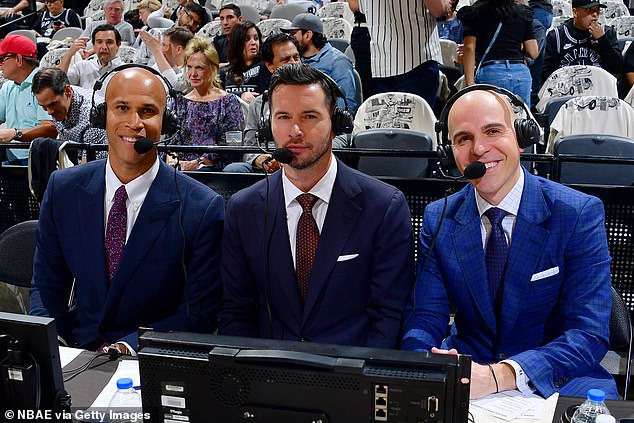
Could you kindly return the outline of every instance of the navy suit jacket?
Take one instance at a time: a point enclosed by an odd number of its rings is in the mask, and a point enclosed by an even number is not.
[[[608,348],[611,306],[610,257],[605,229],[603,204],[598,199],[525,172],[524,189],[512,237],[504,284],[500,323],[496,319],[489,287],[474,187],[470,184],[456,194],[449,197],[444,220],[425,272],[418,275],[415,291],[415,306],[412,318],[406,322],[403,349],[427,351],[433,346],[457,349],[459,353],[470,354],[478,363],[492,363],[508,358],[518,362],[539,393],[546,397],[557,391],[564,395],[584,397],[588,388],[602,388],[610,398],[618,398],[616,386],[610,374],[599,365]],[[420,261],[425,260],[444,205],[441,199],[426,207],[420,238]],[[452,335],[442,343],[447,329],[450,302],[455,306],[456,312]]]
[[[52,173],[40,210],[31,297],[31,314],[55,317],[59,333],[70,343],[85,347],[124,340],[136,349],[138,326],[152,327],[158,330],[183,330],[211,332],[217,328],[217,310],[221,296],[220,251],[224,211],[223,198],[204,185],[180,173],[176,174],[180,198],[175,185],[174,171],[161,161],[157,175],[148,192],[128,239],[118,268],[109,288],[107,284],[104,239],[105,159]],[[75,281],[75,306],[69,314],[67,305],[74,277]],[[185,246],[180,224],[181,218],[186,242]]]
[[[402,315],[414,277],[412,230],[409,209],[402,193],[395,188],[349,168],[338,161],[338,170],[317,250],[305,305],[301,304],[289,239],[281,171],[270,176],[268,221],[265,225],[266,181],[261,181],[233,195],[228,205],[223,242],[222,272],[224,291],[220,314],[220,334],[310,341],[335,344],[394,348],[398,341]],[[272,316],[269,321],[267,306],[267,291]],[[268,246],[268,265],[264,256],[264,245]]]

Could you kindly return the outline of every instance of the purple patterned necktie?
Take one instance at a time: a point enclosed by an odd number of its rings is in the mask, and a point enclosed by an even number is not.
[[[499,310],[500,295],[502,291],[504,276],[509,249],[505,234],[502,227],[502,220],[508,213],[501,209],[493,207],[489,209],[484,213],[490,221],[492,227],[486,247],[486,263],[489,285],[496,310]]]
[[[128,196],[124,185],[121,185],[115,193],[113,204],[109,213],[107,224],[105,240],[106,262],[108,274],[108,284],[110,284],[115,273],[122,255],[126,240],[127,222],[127,213],[126,202]]]
[[[315,220],[312,214],[312,209],[318,198],[311,194],[301,194],[296,198],[303,210],[298,222],[296,244],[296,276],[302,303],[304,305],[307,294],[308,285],[312,270],[319,238],[319,231]]]

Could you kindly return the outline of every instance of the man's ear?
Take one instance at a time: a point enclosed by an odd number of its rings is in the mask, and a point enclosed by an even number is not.
[[[267,63],[269,62],[264,61],[264,63],[266,67],[271,74],[273,74],[275,70],[272,63]]]

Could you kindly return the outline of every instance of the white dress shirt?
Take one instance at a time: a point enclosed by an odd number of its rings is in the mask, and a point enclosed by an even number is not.
[[[502,227],[506,237],[509,248],[510,249],[513,231],[523,192],[524,182],[524,172],[520,168],[520,177],[511,190],[497,206],[493,206],[480,196],[476,189],[476,202],[481,221],[481,229],[483,248],[486,254],[486,243],[491,232],[492,226],[488,219],[484,214],[489,208],[496,207],[502,209],[508,213],[503,219],[502,223]],[[513,367],[515,373],[517,386],[519,391],[526,395],[534,393],[534,389],[529,386],[530,381],[521,367],[515,360],[503,360],[502,363],[506,363]]]
[[[317,224],[320,233],[321,233],[327,212],[329,203],[337,173],[337,161],[331,153],[331,163],[326,173],[308,193],[315,195],[318,199],[312,209],[312,214]],[[298,222],[302,212],[302,207],[296,199],[296,197],[304,193],[292,183],[284,173],[284,168],[282,168],[282,181],[284,193],[289,239],[294,264],[296,264],[296,234]]]
[[[157,156],[156,161],[148,171],[126,184],[125,186],[128,197],[126,201],[127,217],[126,244],[128,239],[150,187],[158,173],[159,167],[159,160]],[[104,234],[107,227],[107,222],[110,210],[113,204],[115,192],[122,184],[112,169],[108,158],[106,165],[105,180],[104,215]]]

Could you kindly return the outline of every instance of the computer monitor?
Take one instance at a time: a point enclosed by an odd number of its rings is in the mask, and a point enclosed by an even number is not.
[[[0,410],[43,410],[62,411],[61,404],[65,395],[59,353],[56,328],[54,319],[50,318],[0,312]]]
[[[406,351],[352,347],[322,344],[184,333],[164,333],[141,329],[138,353],[144,413],[149,413],[151,422],[175,421],[232,423],[237,422],[289,423],[424,422],[464,423],[468,422],[469,384],[462,384],[461,379],[470,377],[471,360],[469,356],[436,355]]]

